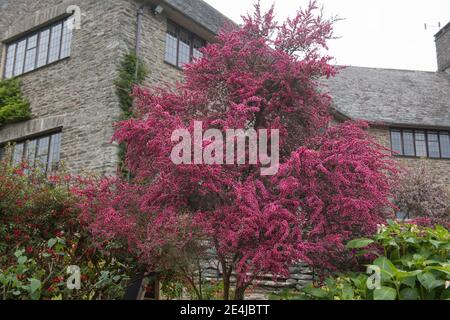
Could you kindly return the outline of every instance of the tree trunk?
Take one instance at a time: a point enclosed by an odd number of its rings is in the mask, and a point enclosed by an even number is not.
[[[224,288],[223,289],[223,299],[226,301],[230,300],[231,277],[233,268],[231,264],[229,268],[227,266],[227,261],[223,258],[221,258],[220,262],[222,266],[222,271],[223,275],[222,276]]]
[[[243,301],[245,299],[245,295],[246,287],[244,286],[238,286],[237,284],[236,289],[234,300],[239,301]]]
[[[227,274],[228,273],[224,273],[223,276],[223,283],[224,287],[223,292],[223,297],[225,301],[228,301],[230,298],[230,279]]]

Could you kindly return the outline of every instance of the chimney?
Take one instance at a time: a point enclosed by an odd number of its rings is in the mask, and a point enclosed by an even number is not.
[[[446,72],[450,73],[450,23],[449,23],[439,31],[435,36],[435,39],[437,52],[438,72]]]

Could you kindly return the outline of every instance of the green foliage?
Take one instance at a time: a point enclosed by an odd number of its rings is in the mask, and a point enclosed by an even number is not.
[[[133,270],[134,265],[114,242],[102,243],[100,247],[92,238],[79,219],[79,199],[71,191],[73,184],[81,182],[70,176],[62,173],[48,177],[42,170],[29,168],[24,164],[17,166],[11,166],[5,163],[0,163],[0,300],[5,299],[118,299],[122,298],[129,275]],[[69,290],[67,286],[68,266],[80,266],[81,277],[81,290]]]
[[[30,108],[29,103],[23,96],[21,90],[21,82],[17,79],[7,79],[5,80],[0,80],[0,127],[9,124],[27,120],[31,118],[31,112]]]
[[[223,300],[223,291],[224,287],[222,281],[218,281],[201,279],[201,284],[197,282],[195,288],[189,283],[188,279],[179,275],[171,273],[173,274],[165,274],[161,280],[161,288],[162,296],[168,300],[174,300],[188,298],[191,300]]]
[[[171,300],[182,299],[186,286],[183,282],[175,278],[171,277],[172,278],[163,278],[161,282],[161,290],[162,294],[167,300]]]
[[[137,58],[134,53],[128,53],[123,59],[120,64],[118,70],[119,77],[115,82],[117,96],[119,97],[120,104],[123,111],[123,119],[131,118],[133,114],[132,110],[134,99],[132,96],[133,87],[136,85],[141,85],[144,81],[149,72],[147,68],[143,62]],[[137,65],[139,67],[136,74],[136,69]]]
[[[362,273],[352,273],[325,280],[324,284],[318,287],[311,285],[298,292],[284,292],[272,296],[273,299],[351,300],[443,300],[450,299],[450,233],[446,228],[439,226],[432,228],[418,226],[414,224],[400,224],[389,220],[389,226],[381,228],[378,234],[372,239],[358,239],[352,241],[346,246],[350,249],[362,249],[361,254],[375,254],[379,256],[368,266],[368,270],[380,270],[380,285],[373,290],[371,285],[375,284],[374,272]]]
[[[65,237],[58,237],[45,241],[41,241],[40,245],[35,247],[27,255],[25,249],[17,250],[14,254],[16,261],[12,263],[4,270],[0,269],[0,299],[41,300],[66,300],[119,299],[124,296],[124,289],[129,277],[124,274],[125,266],[116,261],[96,260],[93,255],[86,259],[81,259],[76,249],[81,238],[69,240]],[[81,290],[72,290],[68,288],[67,283],[68,274],[66,269],[72,265],[79,265],[81,274]]]
[[[129,53],[125,55],[118,68],[118,78],[115,82],[116,89],[116,93],[119,99],[120,105],[122,112],[121,120],[126,120],[133,117],[133,108],[134,98],[132,95],[133,89],[135,85],[142,85],[149,72],[145,64],[139,59],[138,59],[134,53]],[[124,176],[129,175],[125,167],[124,162],[126,151],[126,146],[122,143],[119,147],[119,166]]]

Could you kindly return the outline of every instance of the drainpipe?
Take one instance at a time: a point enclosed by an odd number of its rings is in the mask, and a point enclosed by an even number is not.
[[[141,47],[141,43],[142,23],[142,18],[144,14],[144,6],[142,6],[138,9],[137,13],[136,32],[136,39],[135,54],[137,59],[139,59],[140,55]],[[138,73],[138,64],[136,64],[135,79],[137,79]]]

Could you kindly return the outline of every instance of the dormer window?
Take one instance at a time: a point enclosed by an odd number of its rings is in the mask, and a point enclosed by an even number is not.
[[[166,36],[166,42],[165,61],[170,64],[182,68],[187,63],[191,62],[195,58],[201,58],[202,54],[199,50],[206,45],[206,41],[200,38],[191,32],[168,20],[168,26]]]
[[[36,31],[7,44],[5,65],[3,78],[10,78],[21,75],[63,59],[69,57],[71,49],[73,18],[69,17]]]

